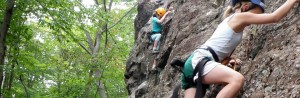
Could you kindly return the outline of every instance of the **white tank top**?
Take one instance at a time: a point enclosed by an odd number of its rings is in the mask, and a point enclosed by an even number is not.
[[[234,15],[234,14],[224,19],[221,24],[219,24],[217,28],[213,34],[204,44],[204,46],[208,46],[212,48],[218,56],[218,57],[220,61],[224,59],[226,57],[230,56],[233,51],[238,45],[241,42],[243,33],[242,32],[238,33],[236,33],[230,26],[229,28],[228,22]]]

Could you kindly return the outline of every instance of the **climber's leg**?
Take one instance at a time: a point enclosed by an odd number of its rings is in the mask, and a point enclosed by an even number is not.
[[[157,46],[157,50],[161,49],[160,48],[160,40],[158,40]]]
[[[237,72],[230,68],[222,65],[219,65],[214,68],[207,74],[203,76],[203,82],[201,83],[208,84],[228,84],[218,93],[217,98],[233,98],[238,92],[241,88],[243,84],[244,80],[243,74],[242,76],[239,72]],[[210,65],[205,65],[208,66]]]
[[[194,98],[196,92],[196,88],[189,88],[185,90],[184,93],[184,98]]]
[[[159,50],[157,49],[158,41],[154,41],[153,50]]]
[[[194,98],[195,96],[196,91],[196,87],[192,87],[187,89],[184,91],[184,98]],[[207,90],[203,90],[202,95],[205,95],[206,91]]]
[[[158,50],[158,46],[157,48],[160,38],[161,38],[161,34],[159,33],[157,33],[151,36],[151,37],[154,41],[153,50]]]

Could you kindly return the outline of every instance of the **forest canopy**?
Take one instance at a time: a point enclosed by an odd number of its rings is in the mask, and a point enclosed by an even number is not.
[[[1,86],[0,93],[0,97],[7,98],[63,98],[69,97],[84,98],[114,98],[127,97],[127,91],[125,87],[124,80],[125,63],[134,41],[134,33],[133,20],[137,12],[135,1],[131,0],[55,0],[1,0],[0,3],[0,55],[0,70],[1,76],[0,80]]]

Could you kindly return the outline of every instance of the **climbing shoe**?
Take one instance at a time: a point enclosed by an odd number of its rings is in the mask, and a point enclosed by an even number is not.
[[[154,48],[152,49],[152,53],[156,54],[154,53],[159,53],[158,49],[157,48]]]
[[[159,53],[159,51],[157,50],[152,50],[153,55],[154,54]]]

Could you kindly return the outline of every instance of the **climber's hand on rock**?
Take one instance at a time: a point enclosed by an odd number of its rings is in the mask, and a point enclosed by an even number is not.
[[[170,11],[174,10],[173,9],[173,7],[171,7],[167,10]]]
[[[171,12],[171,11],[167,11],[166,14],[172,13]]]
[[[236,62],[237,65],[241,65],[242,63],[243,62],[239,59],[231,59],[229,62],[229,64],[234,65]]]

